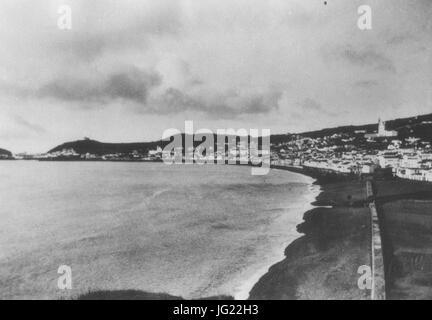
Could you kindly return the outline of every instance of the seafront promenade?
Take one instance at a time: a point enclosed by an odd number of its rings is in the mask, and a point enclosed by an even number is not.
[[[385,273],[386,299],[397,300],[404,299],[413,299],[417,300],[432,299],[432,249],[432,183],[394,179],[390,180],[374,180],[375,201],[381,229],[383,254],[384,258]]]
[[[370,249],[371,257],[371,300],[386,300],[385,281],[385,272],[381,233],[380,222],[374,198],[374,193],[372,179],[369,180],[366,180],[366,194],[369,204],[371,219],[370,218],[371,240],[371,245]]]

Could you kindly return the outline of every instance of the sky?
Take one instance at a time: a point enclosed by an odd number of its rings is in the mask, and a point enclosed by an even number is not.
[[[184,132],[184,120],[193,120],[195,129],[270,129],[273,134],[304,131],[342,125],[377,122],[378,117],[389,119],[432,112],[432,0],[327,0],[327,4],[319,0],[93,0],[89,1],[15,0],[1,0],[0,8],[0,147],[16,152],[44,152],[61,143],[86,137],[105,142],[134,142],[159,140],[166,129],[176,128]],[[359,18],[358,7],[365,4],[371,6],[372,30],[359,30],[357,23]],[[63,13],[58,11],[62,4],[71,8],[71,29],[61,29],[57,24]]]

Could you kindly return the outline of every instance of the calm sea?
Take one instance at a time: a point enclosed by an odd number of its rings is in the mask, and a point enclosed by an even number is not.
[[[163,292],[190,298],[226,294],[240,298],[247,298],[248,291],[272,264],[282,259],[284,247],[300,236],[296,231],[296,227],[318,191],[310,178],[285,171],[273,170],[266,176],[252,176],[248,167],[232,166],[165,165],[161,163],[118,163],[3,161],[0,165],[0,298],[23,298],[40,299],[70,297],[93,290],[135,289],[151,292]],[[57,286],[59,265],[69,265],[72,269],[72,291],[61,291]]]

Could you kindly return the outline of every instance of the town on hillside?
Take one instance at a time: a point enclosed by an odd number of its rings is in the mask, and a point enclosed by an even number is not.
[[[394,176],[407,179],[432,182],[432,151],[430,141],[416,137],[398,138],[398,131],[386,130],[386,122],[379,120],[377,131],[373,133],[367,133],[364,129],[345,134],[335,134],[315,138],[298,136],[289,142],[272,145],[271,164],[279,166],[291,166],[316,169],[343,174],[367,175],[372,174],[379,169],[387,169]]]
[[[387,130],[386,122],[379,120],[373,131],[362,129],[347,131],[322,130],[317,134],[300,134],[284,135],[282,139],[277,139],[275,135],[271,137],[270,156],[261,150],[258,156],[270,158],[270,164],[275,167],[288,167],[300,169],[312,169],[340,175],[372,175],[378,170],[384,169],[394,176],[405,179],[432,182],[432,168],[431,127],[432,121],[423,121],[417,124],[426,128],[426,135],[422,138],[415,134],[412,129],[402,136],[397,130]],[[161,162],[167,155],[163,149],[168,142],[160,141],[151,143],[121,144],[106,144],[86,138],[84,140],[63,144],[44,154],[33,155],[23,154],[14,155],[15,159],[48,161],[108,161]],[[228,159],[236,159],[236,163],[252,163],[250,147],[243,139],[236,139],[234,144],[225,141],[225,152],[221,151],[216,147],[209,147],[210,153],[206,160],[211,163],[224,161]],[[184,161],[187,156],[200,149],[198,141],[191,150],[185,150],[181,147],[175,151],[181,155]],[[5,158],[11,158],[11,155],[4,155]],[[408,124],[408,128],[414,128]]]

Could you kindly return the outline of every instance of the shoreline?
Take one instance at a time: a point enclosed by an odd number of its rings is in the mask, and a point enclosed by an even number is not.
[[[275,170],[288,171],[292,173],[299,174],[312,179],[309,186],[311,188],[310,192],[311,192],[310,198],[307,203],[304,204],[305,210],[301,212],[302,216],[298,225],[297,226],[304,222],[304,216],[308,211],[313,209],[316,205],[315,204],[319,195],[323,192],[322,187],[318,182],[318,180],[311,175],[306,173],[302,168],[297,167],[275,166],[271,166],[271,170]],[[278,264],[286,258],[285,252],[289,246],[293,244],[296,240],[300,239],[304,235],[297,230],[297,238],[284,245],[281,249],[281,255],[274,263],[267,267],[262,268],[244,287],[245,292],[242,292],[242,296],[234,295],[235,300],[246,300],[250,299],[251,292],[254,288],[260,281],[270,270],[273,266]],[[317,191],[316,189],[314,193],[313,186],[317,187]]]
[[[303,205],[301,211],[292,213],[299,215],[299,223],[293,228],[297,229],[296,236],[293,240],[288,240],[279,248],[275,250],[280,252],[274,261],[256,271],[252,276],[247,279],[236,288],[229,295],[225,294],[209,297],[200,297],[192,300],[219,300],[224,299],[240,301],[245,301],[249,299],[250,293],[257,284],[269,271],[275,264],[280,263],[285,257],[284,250],[303,236],[298,230],[298,226],[304,222],[304,214],[315,208],[317,199],[322,193],[322,186],[318,184],[316,178],[301,171],[288,169],[284,167],[279,168],[271,167],[271,169],[288,171],[295,174],[299,174],[310,180],[305,182],[308,184],[309,192],[308,199]],[[148,292],[137,290],[125,290],[121,291],[115,290],[105,291],[101,290],[86,293],[75,297],[80,300],[95,299],[117,299],[122,300],[133,299],[156,300],[160,299],[165,300],[188,300],[181,296],[175,296],[165,293]]]
[[[319,298],[319,296],[310,295],[310,290],[306,295],[298,294],[299,289],[308,291],[311,285],[303,283],[306,279],[297,279],[297,275],[285,273],[293,267],[302,270],[305,277],[305,270],[316,267],[314,261],[310,261],[310,256],[327,259],[333,259],[327,255],[327,248],[321,248],[321,244],[334,240],[335,236],[332,232],[333,225],[346,227],[351,231],[356,225],[351,219],[341,221],[340,212],[327,212],[342,207],[355,208],[354,204],[362,199],[361,190],[362,186],[356,186],[350,193],[350,200],[346,201],[346,192],[356,181],[342,182],[343,186],[340,190],[331,191],[328,187],[339,183],[325,183],[326,178],[320,179],[311,172],[306,171],[298,167],[286,167],[272,166],[271,169],[287,171],[304,176],[309,189],[308,193],[292,213],[295,217],[294,224],[290,224],[295,236],[285,238],[286,240],[276,244],[271,251],[270,258],[264,261],[265,266],[259,267],[256,272],[252,272],[233,289],[232,294],[238,299],[282,299],[307,298]],[[121,294],[116,290],[107,292],[97,291],[84,294],[83,297],[91,297],[103,299],[118,298],[123,299],[153,297],[157,298],[170,297],[170,295],[161,296],[156,293],[148,292],[141,296],[138,291],[126,290]],[[325,282],[327,273],[322,273],[320,279],[315,279],[316,284]],[[285,277],[279,286],[274,281]],[[352,239],[348,237],[347,241],[359,242],[358,239]],[[351,268],[352,273],[356,276],[357,268]],[[348,279],[352,284],[356,285],[356,280]],[[336,215],[327,219],[328,213]],[[289,226],[281,224],[282,229]],[[321,218],[326,214],[326,220]],[[342,238],[347,235],[343,233]],[[359,219],[354,216],[354,220]],[[349,245],[347,250],[351,250]],[[350,202],[349,206],[346,202]]]
[[[369,265],[370,260],[367,240],[369,211],[358,205],[363,197],[361,185],[355,181],[336,182],[322,179],[314,174],[295,167],[279,167],[275,168],[298,173],[315,179],[314,185],[320,186],[320,191],[315,200],[311,204],[313,208],[303,213],[303,222],[297,225],[297,230],[302,235],[285,248],[283,260],[271,266],[253,287],[249,295],[249,300],[322,299],[368,299],[368,290],[360,290],[357,286],[357,270],[360,265]],[[349,201],[345,197],[348,193]],[[358,231],[357,225],[361,226]]]
[[[367,300],[371,299],[370,290],[360,289],[357,284],[359,279],[358,266],[371,265],[370,246],[370,215],[364,181],[342,179],[338,182],[333,179],[319,178],[298,168],[281,167],[275,168],[305,175],[316,180],[311,184],[320,187],[319,194],[309,205],[316,207],[303,213],[303,221],[296,226],[300,236],[286,246],[282,259],[251,278],[243,286],[245,291],[253,284],[248,296],[248,300],[292,300],[296,299],[323,300]],[[432,216],[429,212],[432,205],[432,184],[393,178],[375,180],[377,208],[382,228],[386,290],[389,299],[431,299],[432,283],[428,280],[432,271],[432,252],[428,249],[432,244]],[[89,293],[78,298],[83,299],[183,299],[180,297],[147,293],[140,294],[113,291]],[[215,296],[196,300],[207,300],[234,299],[230,296]]]
[[[255,273],[240,286],[238,292],[235,292],[232,294],[235,300],[248,300],[250,293],[255,285],[258,283],[262,276],[266,274],[273,265],[281,261],[285,258],[284,252],[285,248],[298,239],[303,235],[297,231],[296,238],[291,240],[287,240],[285,244],[284,243],[280,249],[280,255],[274,258],[274,262],[267,266],[263,267]],[[303,222],[304,213],[316,207],[314,204],[317,198],[321,194],[322,190],[320,185],[316,183],[316,179],[308,175],[293,171],[284,169],[275,168],[271,168],[271,169],[288,171],[295,174],[300,174],[312,180],[308,182],[309,188],[309,193],[308,197],[307,202],[305,202],[302,209],[298,213],[300,217],[299,224]],[[297,223],[296,229],[298,225]]]
[[[291,300],[295,299],[326,300],[370,300],[370,290],[361,290],[357,284],[359,278],[358,267],[364,265],[370,265],[370,215],[369,208],[362,206],[362,199],[367,197],[363,186],[364,182],[350,181],[323,183],[313,182],[321,187],[320,193],[311,205],[318,207],[305,212],[303,222],[296,227],[303,235],[286,246],[283,259],[267,269],[253,286],[249,295],[249,300]],[[432,215],[430,211],[432,204],[432,184],[396,179],[383,179],[375,181],[377,208],[382,227],[386,289],[388,299],[431,299],[432,283],[429,279],[432,271],[432,252],[429,248],[432,244]],[[84,294],[81,299],[181,299],[183,298],[157,294],[126,292],[121,293],[115,291]],[[199,300],[211,299],[216,300],[233,298],[228,296],[216,296]],[[348,194],[352,199],[347,199]]]
[[[262,300],[305,299],[370,299],[370,291],[360,289],[357,284],[360,276],[358,272],[360,266],[371,265],[370,256],[370,213],[367,205],[366,182],[352,177],[333,175],[299,167],[271,166],[271,169],[287,171],[304,176],[309,189],[307,196],[303,194],[301,204],[292,207],[294,219],[287,225],[284,219],[279,220],[281,228],[289,228],[293,232],[273,245],[262,264],[254,271],[246,272],[245,276],[233,289],[230,296],[226,295],[212,296],[211,299]],[[388,299],[401,299],[405,298],[422,299],[431,297],[432,283],[428,280],[432,270],[432,237],[429,233],[432,229],[432,215],[430,211],[432,204],[432,184],[402,179],[377,176],[374,180],[375,198],[382,231],[386,288]],[[184,299],[169,294],[132,290],[95,291],[81,294],[72,299]],[[201,296],[193,300],[209,299]]]

